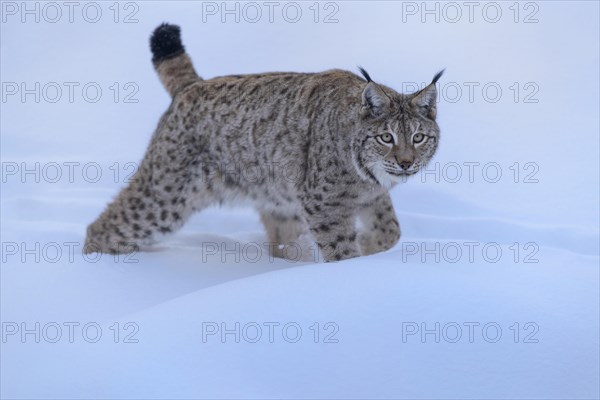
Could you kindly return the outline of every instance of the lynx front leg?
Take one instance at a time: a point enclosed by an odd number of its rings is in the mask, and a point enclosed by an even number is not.
[[[389,194],[387,193],[380,196],[371,204],[359,212],[359,217],[364,226],[362,231],[359,234],[359,239],[361,250],[364,256],[387,250],[394,246],[398,241],[400,237],[400,228]]]
[[[306,216],[310,229],[314,236],[324,258],[326,262],[335,261],[357,257],[361,255],[360,249],[357,240],[357,235],[355,225],[355,216],[348,210],[337,207],[329,207],[318,203],[308,204],[304,205]]]

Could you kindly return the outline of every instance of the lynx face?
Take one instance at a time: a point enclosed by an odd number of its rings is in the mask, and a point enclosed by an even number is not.
[[[435,120],[436,114],[435,100],[436,96],[434,83],[414,95],[401,95],[370,82],[365,89],[363,95],[362,121],[363,129],[362,138],[356,138],[362,143],[355,147],[360,153],[358,157],[359,163],[374,176],[381,185],[388,187],[408,176],[415,174],[430,161],[436,151],[439,139],[439,128]]]

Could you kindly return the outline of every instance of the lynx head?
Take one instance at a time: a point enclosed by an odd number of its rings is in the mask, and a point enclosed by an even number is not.
[[[369,178],[374,179],[383,186],[388,188],[402,179],[417,172],[430,161],[437,148],[440,130],[436,122],[436,102],[437,92],[435,84],[444,71],[437,73],[430,84],[415,94],[405,95],[373,82],[366,71],[359,68],[367,81],[362,94],[362,104],[360,112],[360,121],[361,131],[354,145],[357,169]]]

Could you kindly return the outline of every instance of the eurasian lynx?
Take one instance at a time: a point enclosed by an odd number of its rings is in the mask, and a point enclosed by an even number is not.
[[[432,83],[417,93],[406,95],[374,82],[361,67],[363,78],[344,70],[332,70],[320,73],[274,73],[228,76],[204,80],[197,75],[182,45],[178,26],[163,24],[156,29],[151,38],[154,65],[164,85],[174,100],[161,119],[138,170],[130,183],[88,228],[85,252],[123,253],[156,240],[159,235],[176,231],[192,213],[215,203],[249,201],[256,207],[265,226],[275,256],[285,257],[285,246],[308,238],[316,242],[325,261],[340,260],[383,251],[395,245],[400,238],[400,227],[387,191],[405,177],[414,174],[430,160],[436,150],[439,139],[439,128],[436,122],[436,83],[443,71],[435,76]],[[362,227],[357,229],[358,219]]]

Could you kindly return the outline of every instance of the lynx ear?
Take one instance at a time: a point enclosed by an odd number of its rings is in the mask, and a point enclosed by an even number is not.
[[[387,110],[390,101],[387,95],[383,91],[377,84],[373,82],[369,82],[363,91],[362,96],[362,105],[363,115],[368,114],[376,117],[381,115]]]
[[[432,119],[436,119],[436,105],[437,91],[436,84],[439,79],[443,74],[444,70],[442,70],[435,75],[431,83],[426,87],[412,96],[411,103],[422,115],[427,116]]]
[[[430,118],[435,119],[436,104],[437,90],[435,84],[431,84],[426,87],[417,93],[413,95],[413,98],[411,100],[411,105],[420,113],[424,116],[429,116]]]

